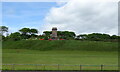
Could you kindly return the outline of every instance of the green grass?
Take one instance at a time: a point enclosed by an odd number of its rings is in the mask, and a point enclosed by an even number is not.
[[[3,49],[3,64],[61,64],[76,65],[80,65],[78,64],[85,65],[102,65],[100,64],[109,65],[117,65],[118,63],[117,52],[104,52],[88,51],[42,51],[34,50],[18,49]],[[79,69],[79,66],[61,66],[61,69],[65,69],[63,70],[70,69]],[[34,66],[16,66],[16,69],[26,69],[30,68],[33,69],[36,67]],[[56,67],[52,66],[47,66],[46,69],[50,69],[50,70],[58,68],[55,66]],[[93,67],[92,69],[100,69],[100,67],[95,67],[95,68]],[[116,69],[116,67],[112,67],[114,68],[107,68],[108,70],[111,69]],[[40,67],[41,70],[45,68],[42,67],[44,66]],[[84,67],[84,69],[90,69],[92,68],[88,68]],[[4,69],[7,67],[3,66],[3,70]],[[11,67],[8,67],[8,69],[10,68],[11,70]]]
[[[53,41],[43,40],[44,41],[36,40],[22,40],[20,41],[4,41],[3,44],[3,49],[27,49],[38,50],[43,51],[58,50],[64,50],[65,52],[65,50],[69,51],[67,50],[71,51],[75,50],[84,51],[117,51],[118,49],[118,43],[116,42],[102,42],[90,41],[86,41],[70,40],[57,41]]]
[[[118,51],[117,53],[118,47],[118,43],[116,42],[104,42],[86,41],[69,40],[59,41],[51,41],[43,40],[45,41],[35,40],[26,40],[22,41],[4,41],[3,44],[3,64],[50,64],[48,65],[55,64],[60,64],[59,69],[60,70],[78,70],[81,68],[78,66],[61,66],[64,65],[102,65],[100,64],[109,65],[118,65]],[[46,66],[42,65],[38,66],[34,65],[15,65],[14,68],[16,70],[58,70],[58,66]],[[82,66],[82,69],[85,70],[100,70],[100,66]],[[104,66],[104,70],[117,70],[118,67]],[[9,65],[3,65],[3,70],[9,70],[13,69],[13,66]]]

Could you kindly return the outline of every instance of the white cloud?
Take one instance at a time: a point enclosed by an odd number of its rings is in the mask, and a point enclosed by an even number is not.
[[[89,0],[80,1],[82,0],[72,0],[70,1],[66,4],[65,5],[58,8],[53,7],[46,16],[45,19],[46,24],[45,25],[43,29],[46,30],[51,30],[52,27],[57,27],[59,31],[60,30],[68,30],[76,32],[77,34],[86,33],[98,32],[100,33],[117,34],[118,34],[118,18],[117,20],[118,16],[118,13],[117,8],[118,10],[117,4],[119,3],[115,2],[100,1],[96,2],[98,1],[92,2],[94,1],[90,2]]]

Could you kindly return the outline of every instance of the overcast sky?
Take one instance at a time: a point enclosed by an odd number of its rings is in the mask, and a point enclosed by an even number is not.
[[[4,2],[2,5],[3,19],[3,25],[8,26],[10,32],[15,32],[24,27],[35,28],[39,30],[39,31],[41,35],[43,31],[48,30],[50,31],[52,27],[57,27],[59,31],[60,30],[63,30],[61,31],[67,30],[75,32],[77,34],[96,33],[105,33],[113,35],[114,34],[118,35],[118,3],[116,2],[100,1],[96,1],[82,0],[71,0],[67,2],[6,2],[8,3]]]

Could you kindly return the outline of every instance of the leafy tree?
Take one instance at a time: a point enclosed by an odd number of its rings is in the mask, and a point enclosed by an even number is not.
[[[62,31],[57,31],[57,35],[60,36],[62,36],[62,34],[63,36]]]
[[[102,36],[103,38],[102,34],[98,33],[91,33],[93,34],[88,34],[87,39],[90,40],[97,41],[101,41]]]
[[[23,35],[26,35],[30,33],[30,29],[28,28],[23,28],[19,30]]]
[[[10,37],[9,35],[10,39],[11,39],[15,41],[22,39],[21,38],[21,34],[18,32],[14,32],[16,33],[11,33]]]
[[[48,36],[45,36],[44,39],[47,40],[48,40]]]
[[[69,32],[69,37],[73,37],[73,38],[77,35],[73,32]]]
[[[69,31],[63,31],[62,33],[62,37],[65,39],[71,39],[69,38],[70,34]]]
[[[77,39],[85,39],[83,40],[87,39],[87,34],[81,34],[77,36]]]
[[[102,38],[106,39],[110,39],[110,35],[108,34],[102,34]]]
[[[38,30],[36,29],[30,29],[30,33],[33,34],[39,33],[38,32]]]
[[[49,35],[53,32],[51,31],[46,31],[42,32],[47,36],[51,36]]]
[[[113,35],[109,38],[114,39],[118,39],[119,37],[115,35]]]
[[[113,42],[118,42],[120,40],[120,36],[114,35],[113,34],[110,38],[112,42],[115,41]]]
[[[23,28],[19,30],[19,31],[23,34],[21,35],[22,39],[27,39],[31,37],[29,34],[30,34],[30,28]]]
[[[5,36],[2,35],[2,39],[0,39],[0,40],[4,41],[5,40]],[[0,38],[1,38],[1,37],[0,36]]]
[[[38,36],[34,34],[37,34],[38,32],[38,30],[36,29],[30,29],[30,33],[31,37],[36,37]]]
[[[3,35],[3,33],[8,32],[8,27],[4,26],[0,26],[0,34]]]

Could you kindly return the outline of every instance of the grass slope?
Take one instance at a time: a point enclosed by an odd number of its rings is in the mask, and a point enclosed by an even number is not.
[[[22,41],[7,41],[3,42],[3,49],[28,49],[39,50],[43,51],[54,50],[68,50],[66,51],[70,50],[74,50],[87,51],[117,51],[118,47],[118,43],[116,42],[103,42],[89,41],[84,41],[70,40],[56,41],[52,41],[42,40],[44,41],[36,40],[26,40]]]

